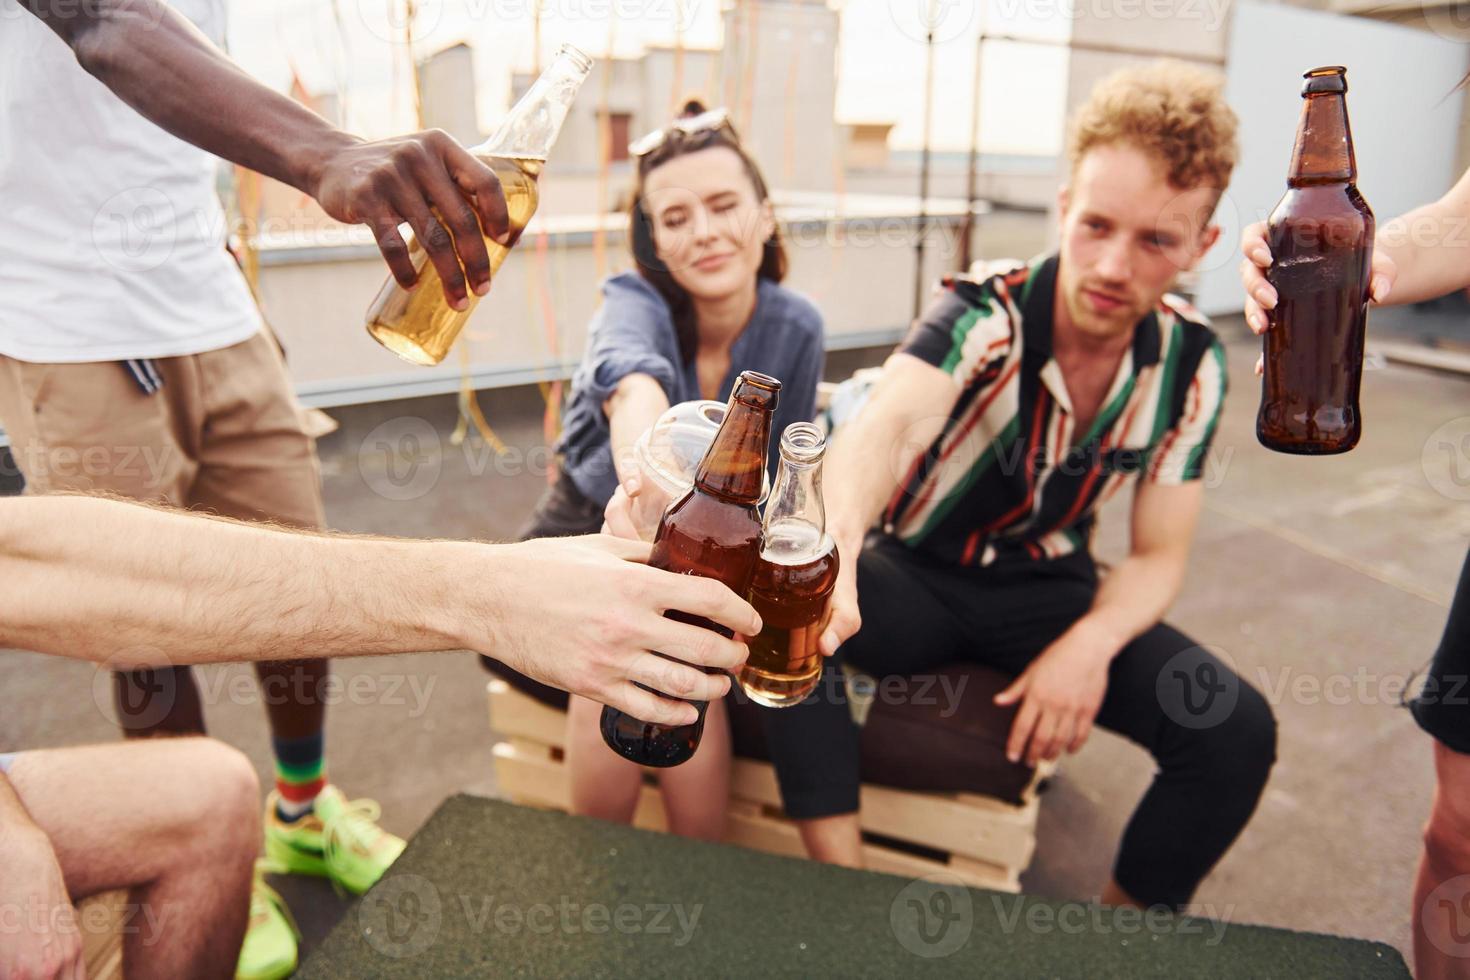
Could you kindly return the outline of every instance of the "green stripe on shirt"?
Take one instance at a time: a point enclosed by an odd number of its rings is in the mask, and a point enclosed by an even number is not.
[[[936,504],[929,517],[918,531],[905,538],[907,543],[916,544],[928,536],[938,524],[945,519],[968,489],[993,463],[998,454],[1011,446],[1020,434],[1020,415],[1012,416],[1005,428],[991,441],[967,474],[951,488],[943,500]],[[941,468],[946,464],[940,463]]]
[[[1182,476],[1183,480],[1194,480],[1201,477],[1204,457],[1211,445],[1223,408],[1224,399],[1228,385],[1223,346],[1217,341],[1211,344],[1210,354],[1216,362],[1219,373],[1219,391],[1213,411],[1200,442],[1191,451],[1187,459]]]
[[[974,325],[983,317],[989,315],[991,309],[987,307],[972,307],[956,321],[952,329],[953,344],[940,369],[952,374],[962,359],[964,343]]]

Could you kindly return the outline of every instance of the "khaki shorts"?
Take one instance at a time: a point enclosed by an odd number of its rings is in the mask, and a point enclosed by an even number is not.
[[[63,491],[104,491],[143,501],[199,509],[238,519],[268,520],[311,529],[324,525],[319,465],[275,341],[263,332],[242,343],[221,350],[154,361],[165,384],[156,394],[145,394],[121,362],[31,363],[0,356],[0,419],[30,494]]]

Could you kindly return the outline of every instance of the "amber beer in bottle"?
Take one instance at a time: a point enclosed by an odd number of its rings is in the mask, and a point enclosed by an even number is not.
[[[834,542],[826,533],[820,473],[826,440],[819,426],[802,421],[788,426],[780,441],[781,458],[775,487],[765,512],[762,549],[752,585],[751,602],[763,621],[763,631],[749,641],[749,657],[737,674],[742,689],[752,700],[769,707],[787,707],[801,702],[817,685],[823,664],[818,642],[825,625],[838,570],[838,557]]]
[[[1335,454],[1353,449],[1362,433],[1359,400],[1375,223],[1371,210],[1356,186],[1356,165],[1345,100],[1347,86],[1343,67],[1320,67],[1304,74],[1303,105],[1285,194],[1269,217],[1267,238],[1273,261],[1267,276],[1279,296],[1264,338],[1264,370],[1257,432],[1260,443],[1273,450],[1298,454]]]
[[[570,44],[564,44],[551,64],[512,109],[494,136],[469,151],[496,173],[505,199],[510,225],[510,236],[505,245],[486,238],[492,281],[538,207],[539,197],[537,180],[566,117],[569,107],[593,62],[585,54]],[[440,364],[462,330],[480,297],[470,291],[465,311],[452,308],[443,294],[442,279],[421,244],[410,234],[407,245],[419,279],[413,289],[407,291],[390,275],[365,316],[369,333],[392,352],[418,365]]]
[[[762,524],[757,508],[763,484],[772,417],[781,383],[773,378],[749,371],[742,373],[734,386],[723,423],[698,467],[692,488],[666,510],[656,531],[649,563],[656,568],[717,579],[741,597],[748,596],[761,547]],[[601,729],[604,740],[617,753],[641,765],[659,767],[677,766],[692,757],[701,739],[707,702],[693,702],[700,715],[693,724],[673,726],[643,722],[614,707],[603,707]],[[704,618],[671,611],[668,618],[715,630],[728,637],[732,633]]]

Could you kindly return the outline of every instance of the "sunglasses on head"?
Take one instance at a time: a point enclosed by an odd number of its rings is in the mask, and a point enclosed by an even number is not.
[[[628,144],[629,155],[635,159],[642,159],[667,144],[670,140],[680,136],[687,137],[702,133],[726,132],[733,141],[738,142],[738,136],[731,122],[728,110],[721,107],[687,118],[677,119],[668,126],[655,130]]]

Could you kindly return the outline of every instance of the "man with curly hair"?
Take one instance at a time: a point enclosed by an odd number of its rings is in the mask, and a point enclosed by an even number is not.
[[[994,701],[1017,709],[1006,752],[1032,765],[1082,748],[1095,723],[1134,741],[1153,755],[1159,771],[1127,826],[1103,900],[1110,904],[1182,906],[1238,835],[1257,804],[1275,757],[1275,721],[1265,700],[1209,651],[1160,620],[1181,586],[1203,495],[1202,477],[1227,386],[1223,349],[1201,314],[1165,290],[1203,257],[1220,233],[1210,220],[1236,161],[1235,117],[1222,98],[1220,76],[1175,61],[1114,74],[1096,87],[1071,122],[1069,181],[1059,190],[1060,249],[1027,262],[989,263],[949,280],[891,358],[858,417],[838,430],[826,464],[828,526],[844,559],[824,648],[876,677],[927,672],[956,660],[986,664],[1015,678]],[[801,706],[772,714],[768,731],[786,805],[814,858],[860,865],[858,739],[839,683],[824,684]],[[1096,508],[1127,484],[1133,487],[1130,553],[1100,581],[1089,547]]]

